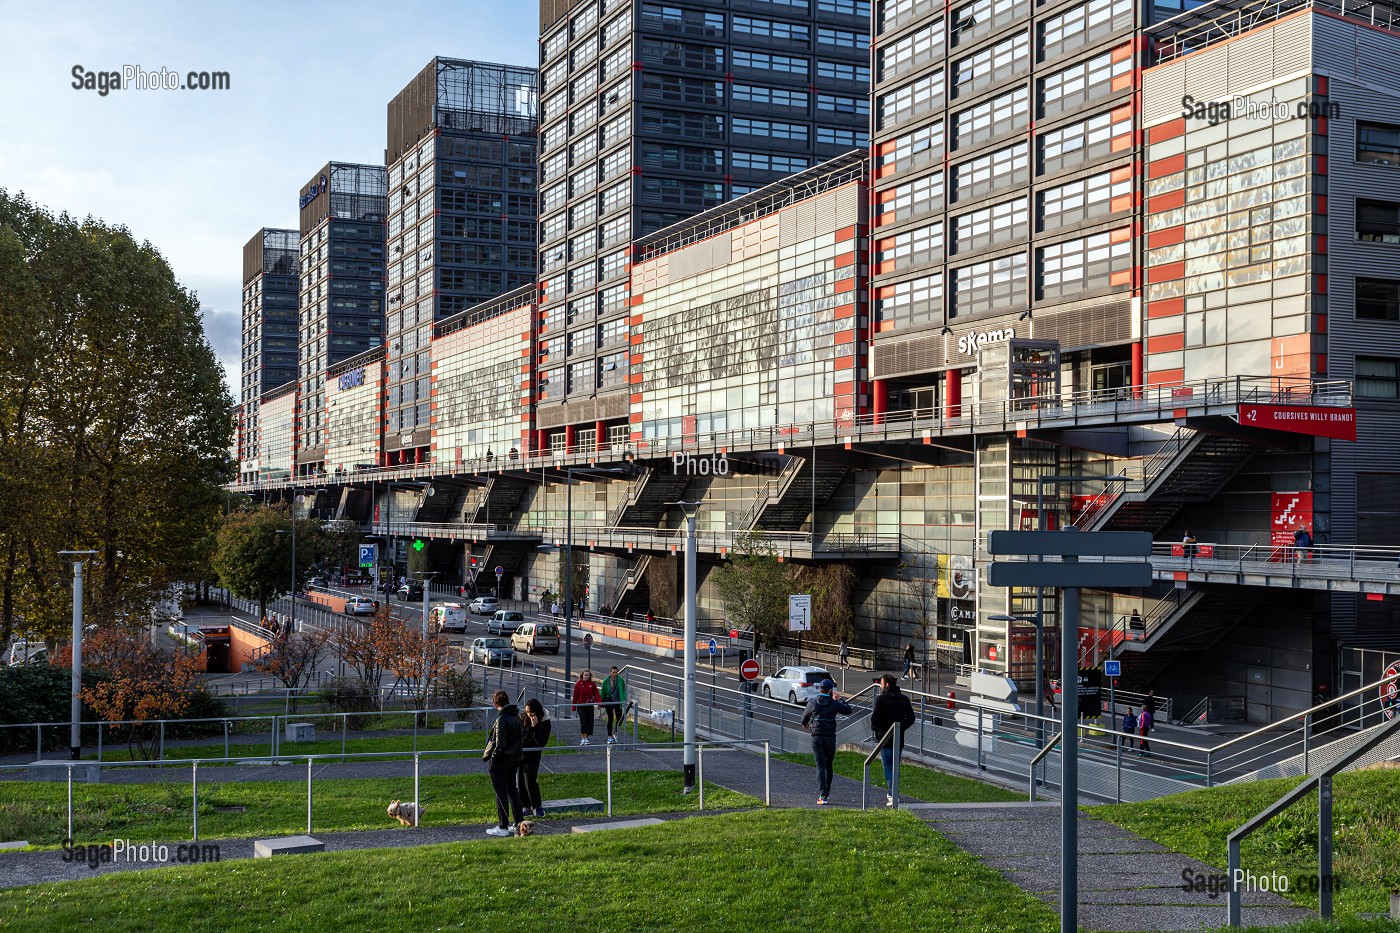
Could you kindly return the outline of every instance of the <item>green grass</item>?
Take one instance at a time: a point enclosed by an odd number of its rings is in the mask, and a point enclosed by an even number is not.
[[[140,841],[190,839],[192,804],[188,780],[167,783],[74,785],[75,835],[77,843],[106,843],[117,837]],[[302,781],[200,782],[200,837],[210,839],[292,834],[306,831],[306,784]],[[394,828],[399,825],[384,812],[391,799],[413,800],[412,770],[406,768],[403,778],[326,779],[313,781],[313,831],[336,831]],[[36,846],[58,847],[66,836],[66,783],[0,782],[0,826],[6,839],[27,839]],[[486,823],[495,821],[494,799],[487,775],[422,776],[420,792],[425,811],[423,826]],[[613,775],[614,815],[697,810],[696,795],[681,796],[677,772],[620,770]],[[541,785],[546,800],[586,796],[607,800],[604,774],[541,774]],[[762,806],[759,800],[706,782],[706,808],[726,809]],[[242,812],[220,811],[220,807],[245,807]]]
[[[1334,781],[1334,874],[1341,889],[1334,893],[1334,910],[1339,913],[1388,911],[1388,892],[1400,888],[1400,771],[1375,770],[1340,774]],[[1294,779],[1280,779],[1191,791],[1146,802],[1092,807],[1089,812],[1224,871],[1227,865],[1226,836],[1272,803],[1298,782]],[[1317,796],[1313,793],[1245,840],[1242,846],[1242,866],[1258,875],[1275,870],[1292,879],[1317,873]],[[1286,895],[1300,905],[1316,909],[1317,896],[1295,888]]]
[[[949,774],[905,761],[900,766],[900,785],[901,797],[909,797],[927,803],[995,802],[1021,800],[1023,796],[981,781]],[[833,765],[834,773],[860,781],[863,775],[863,754],[850,751],[837,751]],[[880,791],[884,789],[884,777],[881,763],[877,757],[871,764],[872,800],[877,799]],[[812,754],[790,753],[774,753],[775,758],[807,765],[813,765]],[[813,778],[814,793],[816,785],[815,771]]]
[[[712,816],[628,831],[476,841],[402,850],[362,851],[141,871],[0,892],[0,927],[40,931],[98,927],[105,931],[252,931],[274,925],[300,931],[467,929],[525,931],[593,930],[708,931],[816,929],[838,931],[958,930],[967,933],[1051,933],[1058,923],[1051,908],[1017,889],[907,813],[780,811]]]

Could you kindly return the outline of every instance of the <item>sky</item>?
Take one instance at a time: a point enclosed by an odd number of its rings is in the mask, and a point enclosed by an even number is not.
[[[435,55],[534,66],[537,59],[538,6],[531,0],[424,0],[393,3],[339,2],[91,2],[34,3],[30,0],[0,0],[0,185],[52,210],[123,226],[162,252],[180,282],[199,297],[207,334],[237,400],[243,246],[262,226],[296,228],[298,191],[328,160],[383,164],[387,104]],[[121,90],[107,93],[73,86],[75,65],[85,72],[121,72],[128,64],[147,72],[228,71],[229,90]]]

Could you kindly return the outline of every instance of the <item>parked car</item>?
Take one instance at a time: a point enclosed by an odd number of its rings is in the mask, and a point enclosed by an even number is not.
[[[467,625],[467,615],[465,609],[458,603],[446,603],[433,606],[429,616],[430,629],[440,632],[465,632]]]
[[[480,615],[493,615],[500,607],[498,598],[493,596],[480,596],[470,602],[469,608],[472,613]]]
[[[523,611],[509,610],[500,610],[495,612],[491,619],[487,623],[487,633],[493,635],[509,636],[526,620]]]
[[[801,666],[788,666],[765,678],[762,685],[762,694],[766,697],[776,697],[795,704],[804,704],[809,700],[819,695],[819,686],[823,680],[831,679],[829,672],[825,668]]]
[[[327,579],[323,576],[317,575],[310,578],[305,585],[308,590],[315,588],[322,589],[327,588],[329,584]]]
[[[346,601],[344,613],[348,615],[360,616],[361,615],[372,615],[376,610],[376,605],[375,601],[367,597],[360,596],[351,598]]]
[[[33,640],[17,639],[11,645],[5,656],[4,662],[6,666],[22,666],[28,664],[46,664],[48,659],[47,650],[42,640]]]
[[[421,583],[417,581],[411,581],[400,586],[397,591],[399,598],[404,601],[421,601],[423,597],[423,587]]]
[[[470,651],[470,660],[475,663],[508,665],[514,662],[514,647],[506,639],[498,637],[483,637],[475,639],[472,643]]]
[[[528,622],[518,626],[511,636],[511,644],[517,650],[531,654],[542,651],[548,651],[557,655],[560,649],[560,639],[559,628],[555,623],[535,622]]]

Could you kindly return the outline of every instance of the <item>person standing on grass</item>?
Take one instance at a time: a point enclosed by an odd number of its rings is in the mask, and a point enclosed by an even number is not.
[[[593,681],[591,669],[584,669],[574,686],[572,697],[572,708],[578,715],[581,740],[580,746],[589,746],[594,725],[595,707],[603,702],[597,683]]]
[[[841,715],[851,716],[853,709],[834,692],[835,683],[827,678],[819,686],[819,695],[809,701],[801,721],[803,726],[811,732],[811,743],[818,773],[819,793],[817,804],[824,807],[829,801],[833,772],[834,755],[836,750],[836,716]]]
[[[542,758],[542,750],[548,743],[552,729],[552,722],[538,698],[532,698],[525,703],[522,715],[523,753],[517,773],[517,785],[525,814],[540,817],[545,816],[538,779]]]
[[[503,689],[493,693],[493,704],[498,711],[498,715],[492,727],[489,740],[481,756],[488,764],[488,771],[494,792],[497,811],[497,824],[487,829],[487,835],[502,837],[514,835],[513,827],[517,827],[523,820],[521,797],[517,785],[517,774],[523,755],[523,730],[517,708]]]
[[[889,673],[882,675],[880,693],[873,706],[870,721],[875,740],[878,744],[896,722],[899,726],[897,743],[894,735],[884,739],[880,751],[887,789],[887,806],[893,806],[893,762],[896,754],[901,754],[908,731],[915,724],[916,720],[911,701],[899,688],[895,676]]]
[[[617,740],[615,730],[621,721],[627,697],[627,685],[617,666],[612,666],[609,675],[602,683],[601,694],[606,721],[608,744],[616,744]]]
[[[1147,737],[1153,726],[1153,714],[1149,705],[1144,705],[1138,720],[1138,728],[1140,739],[1139,756],[1146,757],[1150,755],[1150,744]]]

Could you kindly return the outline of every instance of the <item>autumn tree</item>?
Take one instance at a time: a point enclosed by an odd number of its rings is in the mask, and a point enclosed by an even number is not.
[[[859,578],[850,565],[843,563],[830,563],[817,566],[793,566],[789,572],[792,593],[810,593],[812,597],[812,637],[834,644],[843,639],[852,640],[855,634],[853,597]]]
[[[377,697],[384,675],[397,651],[396,644],[404,624],[393,617],[390,606],[386,600],[368,621],[362,624],[347,624],[336,632],[332,639],[332,645],[343,661],[355,674],[361,685]]]
[[[322,661],[333,655],[331,630],[303,624],[298,631],[281,630],[273,639],[267,650],[254,661],[256,671],[276,677],[291,694],[291,705],[294,710],[297,698],[309,684]]]
[[[80,694],[82,700],[98,718],[112,723],[107,734],[115,741],[126,741],[133,758],[146,760],[164,753],[157,742],[161,732],[156,721],[180,718],[186,714],[197,688],[198,654],[183,650],[168,654],[154,647],[137,625],[115,623],[98,629],[83,642],[84,668],[100,676],[96,682],[83,687]],[[55,660],[56,665],[71,666],[71,654],[66,646]]]
[[[419,627],[398,623],[398,629],[391,644],[387,665],[389,672],[395,676],[394,693],[401,688],[415,709],[424,709],[436,681],[446,672],[453,669],[449,643],[441,635],[431,634],[424,636]]]
[[[260,619],[266,616],[268,602],[292,591],[292,522],[285,513],[267,506],[229,514],[218,532],[216,548],[212,563],[220,582],[235,596],[258,601]],[[296,585],[298,590],[307,577],[320,545],[319,522],[299,518],[296,522],[297,550]]]

